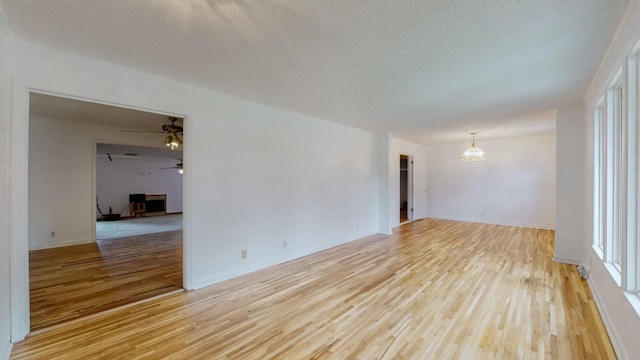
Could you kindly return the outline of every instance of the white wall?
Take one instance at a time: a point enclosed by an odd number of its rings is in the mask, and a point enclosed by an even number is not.
[[[557,133],[557,197],[556,201],[557,217],[557,225],[555,237],[555,249],[554,260],[572,264],[581,264],[584,256],[584,249],[582,245],[587,237],[584,232],[584,214],[582,210],[586,205],[585,198],[589,191],[585,183],[585,179],[586,154],[584,147],[587,140],[585,136],[583,107],[581,103],[559,106],[556,111],[557,119],[556,123]]]
[[[193,187],[199,210],[194,210],[192,219],[202,230],[203,240],[196,242],[194,272],[199,277],[195,286],[202,286],[277,262],[313,252],[376,232],[376,137],[371,133],[283,111],[244,104],[233,120],[197,123],[199,133],[222,134],[211,142],[204,138],[197,154],[202,156],[190,163],[193,174]],[[248,249],[248,260],[240,260],[241,249]],[[283,241],[287,242],[287,248],[283,250]]]
[[[376,173],[377,183],[376,201],[377,211],[377,228],[379,233],[388,234],[392,234],[389,212],[391,207],[390,198],[391,192],[390,179],[393,175],[390,171],[390,167],[392,160],[390,153],[392,139],[391,134],[376,134],[377,165],[377,169]]]
[[[15,341],[28,333],[28,259],[27,255],[28,211],[28,186],[18,180],[27,178],[28,146],[28,89],[56,93],[186,117],[185,138],[184,219],[186,269],[184,285],[191,290],[374,233],[378,230],[377,189],[378,156],[381,145],[376,134],[236,98],[190,85],[29,43],[15,40],[10,52],[15,82],[12,93],[12,157],[16,160],[10,169],[16,201],[12,201],[12,244],[16,257],[12,266],[17,285],[12,297]],[[75,169],[83,180],[82,190],[86,191],[90,179],[85,170]],[[90,204],[80,204],[84,212],[77,221],[91,215]],[[242,261],[240,254],[243,249],[248,250],[248,258]],[[92,156],[88,152],[77,157]]]
[[[453,143],[433,144],[427,147],[427,174],[428,192],[427,213],[429,217],[466,221],[541,228],[555,228],[555,198],[556,194],[555,181],[555,133],[541,135],[491,139],[478,138],[476,143],[487,155],[487,161],[475,163],[464,162],[458,159],[470,145],[470,141]]]
[[[584,190],[582,194],[584,198],[584,211],[582,211],[582,231],[584,235],[579,245],[583,252],[583,264],[590,270],[589,283],[598,307],[619,359],[640,359],[640,315],[632,306],[627,296],[616,283],[592,247],[593,237],[593,130],[593,107],[608,85],[617,71],[626,61],[626,57],[640,39],[640,1],[632,0],[629,10],[625,15],[616,35],[594,78],[584,99],[583,121],[582,125],[586,140],[579,149],[587,155],[583,175]]]
[[[98,157],[96,165],[96,191],[98,202],[103,214],[107,214],[110,206],[114,213],[129,217],[129,194],[146,194],[151,195],[166,194],[166,213],[182,212],[183,192],[183,176],[174,169],[163,169],[175,167],[179,160],[130,157],[117,157],[110,161],[105,157]]]
[[[10,315],[11,311],[10,302],[10,261],[11,257],[10,236],[6,236],[10,233],[10,179],[9,175],[10,161],[10,148],[9,144],[10,136],[10,101],[10,81],[8,68],[9,40],[8,30],[1,6],[0,7],[0,234],[0,279],[0,332],[0,359],[8,359],[11,351],[10,338]]]
[[[160,138],[153,134],[120,132],[118,128],[47,118],[29,117],[29,249],[38,249],[63,246],[94,241],[95,217],[94,201],[95,197],[94,184],[98,182],[92,174],[95,161],[96,142],[115,142],[133,145],[142,145],[157,144]],[[173,166],[176,162],[164,163],[164,165]],[[114,210],[124,205],[118,203]],[[54,237],[50,236],[51,232],[55,233]]]
[[[608,332],[617,355],[619,359],[640,359],[640,317],[618,285],[612,279],[611,275],[597,255],[593,251],[585,261],[585,263],[589,270],[589,284],[595,299],[597,306]]]

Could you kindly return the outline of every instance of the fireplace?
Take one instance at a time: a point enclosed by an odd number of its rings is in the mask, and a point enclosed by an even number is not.
[[[162,194],[160,195],[146,195],[145,200],[145,207],[146,211],[144,215],[149,216],[166,215],[166,194]]]

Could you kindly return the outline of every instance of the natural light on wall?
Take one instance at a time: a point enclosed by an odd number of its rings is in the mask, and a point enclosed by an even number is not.
[[[471,147],[468,148],[460,158],[461,160],[469,162],[476,162],[486,160],[487,158],[482,150],[476,146],[475,142],[475,138],[476,132],[471,132],[472,138],[472,142]]]

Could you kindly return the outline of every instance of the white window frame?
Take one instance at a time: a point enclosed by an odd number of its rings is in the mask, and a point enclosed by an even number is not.
[[[594,165],[593,169],[594,207],[593,232],[593,246],[600,259],[603,260],[606,234],[606,212],[604,207],[607,202],[606,193],[606,188],[607,172],[605,171],[606,161],[606,124],[605,119],[604,96],[596,103],[593,114],[593,139],[594,143],[593,152]]]
[[[622,252],[625,239],[627,221],[626,216],[626,159],[627,127],[625,122],[624,99],[623,68],[619,68],[605,94],[605,101],[604,105],[605,115],[604,158],[604,167],[606,175],[605,185],[604,222],[605,236],[603,254],[603,259],[613,273],[617,283],[621,285],[621,273],[624,266]]]

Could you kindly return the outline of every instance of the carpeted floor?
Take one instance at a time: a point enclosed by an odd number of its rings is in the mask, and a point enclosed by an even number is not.
[[[173,215],[144,217],[115,221],[98,221],[96,224],[96,240],[112,239],[117,238],[126,237],[144,234],[157,233],[182,229],[182,214]]]

